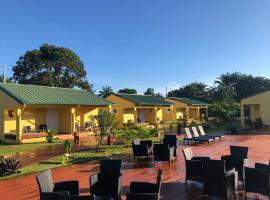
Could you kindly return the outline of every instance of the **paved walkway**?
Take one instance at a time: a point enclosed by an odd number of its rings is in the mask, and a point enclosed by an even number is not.
[[[200,194],[201,196],[202,188],[200,185],[189,184],[189,193],[186,192],[184,188],[185,170],[184,159],[181,151],[184,146],[179,146],[178,153],[179,156],[170,168],[167,163],[161,163],[157,166],[155,168],[151,162],[147,163],[135,164],[132,163],[133,158],[129,155],[123,155],[122,158],[124,159],[123,180],[122,186],[124,194],[129,188],[130,181],[147,181],[154,182],[158,168],[161,168],[164,172],[164,176],[161,194],[164,200],[180,200],[197,199]],[[230,145],[236,145],[249,146],[249,165],[253,166],[255,161],[257,162],[268,163],[270,152],[270,135],[262,135],[256,136],[252,135],[250,136],[227,136],[226,141],[212,145],[203,145],[193,146],[194,155],[199,156],[210,156],[215,159],[219,159],[221,155],[228,154]],[[38,188],[35,179],[35,174],[10,180],[0,181],[1,186],[0,189],[0,199],[15,200],[20,200],[39,199],[38,192]],[[82,195],[89,194],[89,176],[99,170],[98,163],[97,161],[93,162],[69,166],[53,170],[54,181],[73,180],[80,180],[80,191]],[[239,193],[237,197],[239,199],[244,199],[243,193]],[[255,199],[255,194],[249,194],[248,199]]]

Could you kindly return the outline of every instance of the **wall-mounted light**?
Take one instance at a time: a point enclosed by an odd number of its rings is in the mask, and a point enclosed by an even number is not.
[[[14,111],[12,110],[8,110],[8,116],[11,118],[15,117],[14,116]]]

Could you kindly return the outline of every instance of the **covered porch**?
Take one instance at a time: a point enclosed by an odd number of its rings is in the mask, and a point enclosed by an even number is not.
[[[0,134],[0,139],[5,142],[10,143],[21,143],[38,142],[45,141],[45,137],[47,136],[47,130],[51,129],[55,129],[58,134],[72,134],[76,131],[81,127],[85,127],[85,124],[89,121],[91,116],[97,115],[99,109],[109,109],[109,107],[87,106],[62,106],[58,105],[58,106],[43,105],[41,106],[31,106],[15,107],[6,108],[1,111],[1,118],[4,118],[1,121],[3,129]]]
[[[153,125],[163,120],[162,115],[162,107],[145,107],[137,106],[139,107],[129,108],[125,108],[123,111],[123,118],[124,124],[133,123],[133,122],[139,125]]]

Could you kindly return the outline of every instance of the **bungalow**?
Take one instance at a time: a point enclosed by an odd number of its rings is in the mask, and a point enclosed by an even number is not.
[[[171,108],[172,104],[171,103],[157,97],[148,95],[126,94],[120,93],[110,94],[106,99],[116,104],[116,105],[113,110],[116,115],[116,119],[119,121],[121,126],[125,124],[132,123],[138,123],[147,125],[147,124],[151,125],[155,124],[159,121],[163,121],[163,108]]]
[[[0,140],[7,142],[20,143],[44,140],[46,134],[45,129],[53,128],[59,133],[67,133],[71,134],[75,132],[76,126],[82,126],[89,120],[90,116],[97,114],[99,109],[106,109],[110,110],[112,103],[89,92],[84,90],[78,90],[63,88],[19,84],[7,83],[0,83]]]
[[[245,119],[249,119],[253,122],[260,118],[262,121],[264,125],[270,125],[270,91],[266,91],[246,98],[241,100],[241,125],[244,126],[245,124]]]
[[[163,116],[164,121],[184,120],[186,120],[188,124],[189,123],[193,121],[201,121],[201,119],[207,119],[208,117],[208,104],[200,101],[188,98],[186,98],[169,97],[165,100],[173,104],[172,109],[172,110],[165,108],[164,107]]]

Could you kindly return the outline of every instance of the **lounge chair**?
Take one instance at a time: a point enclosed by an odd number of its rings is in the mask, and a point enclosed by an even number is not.
[[[203,176],[202,178],[203,172],[203,161],[206,160],[210,160],[210,157],[194,157],[191,148],[185,148],[183,149],[182,149],[185,160],[186,172],[185,186],[187,191],[187,182],[188,180],[200,182],[203,182]]]
[[[63,194],[70,195],[79,195],[79,182],[77,181],[66,181],[54,183],[53,182],[52,174],[50,169],[49,169],[45,171],[36,176],[36,179],[38,184],[40,196],[40,200],[55,200],[59,199],[59,195]]]
[[[203,170],[204,191],[204,195],[219,197],[227,200],[231,199],[235,196],[235,192],[237,188],[237,171],[235,171],[235,169],[228,171],[225,170],[225,161],[221,160],[206,160],[204,161]]]
[[[188,145],[194,141],[195,143],[195,141],[191,133],[189,128],[188,127],[184,128],[184,130],[186,135],[183,140],[184,145],[186,140],[188,143]]]
[[[199,133],[197,127],[193,126],[194,127],[191,127],[193,133],[195,137],[199,137],[204,138],[213,139],[215,143],[216,142],[219,142],[220,140],[220,138],[218,137],[213,136],[199,135]]]
[[[121,172],[122,168],[122,160],[101,160],[100,163],[100,173],[98,173],[91,175],[89,179],[90,183],[90,194],[98,196],[107,196],[112,197],[116,200],[120,200],[122,195],[121,188],[122,176]]]
[[[134,164],[136,160],[136,157],[146,157],[148,158],[151,154],[152,156],[153,151],[153,147],[152,142],[151,140],[146,140],[134,139],[132,142],[132,147],[134,159]]]
[[[169,163],[170,166],[173,159],[174,151],[174,147],[170,147],[169,145],[163,144],[155,144],[154,147],[154,165],[156,162],[163,161],[168,161]]]
[[[194,136],[193,138],[189,128],[187,127],[183,130],[185,130],[187,136],[188,134],[190,138],[190,134],[192,138],[193,141],[194,139],[195,143],[200,142],[208,142],[208,145],[212,143],[214,143],[214,139],[210,138],[205,138],[201,137],[198,135],[194,135]]]
[[[225,140],[225,136],[223,135],[207,135],[204,130],[203,126],[199,125],[198,128],[200,132],[201,135],[204,136],[211,136],[220,138],[220,142],[222,140]]]
[[[174,133],[173,135],[171,134],[167,134],[165,135],[164,136],[164,137],[161,141],[162,144],[166,144],[170,146],[170,147],[174,147],[174,157],[177,157],[177,153],[178,143],[177,137]]]
[[[270,199],[270,166],[268,165],[257,163],[255,163],[255,168],[245,167],[245,195],[247,200],[247,193],[249,192],[261,194],[269,197]]]
[[[244,167],[245,166],[247,162],[248,152],[249,147],[235,146],[230,146],[230,155],[227,155],[221,156],[221,159],[226,161],[226,169],[229,169],[234,168],[238,171],[239,175],[239,180],[241,180],[244,185],[245,178]]]
[[[160,196],[160,191],[162,180],[163,174],[162,170],[159,169],[158,171],[156,183],[138,182],[131,182],[130,187],[130,192],[126,194],[127,198],[127,200],[159,200]]]

